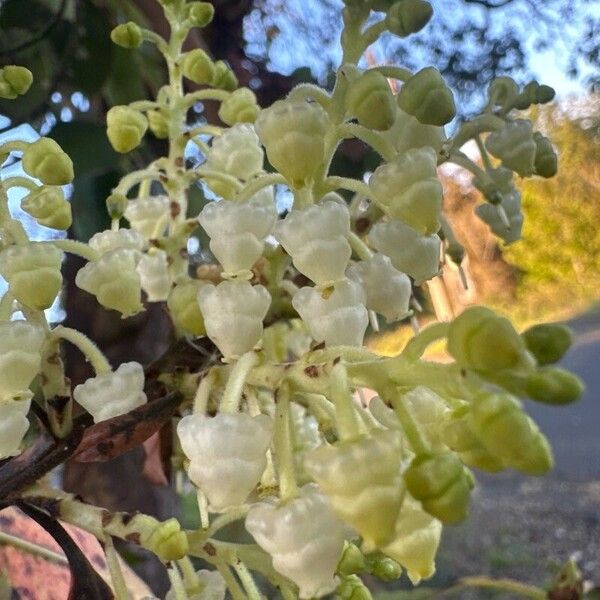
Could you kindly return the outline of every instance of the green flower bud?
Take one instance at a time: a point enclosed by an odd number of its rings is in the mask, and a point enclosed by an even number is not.
[[[469,418],[474,431],[484,446],[508,466],[529,475],[542,475],[548,472],[553,466],[553,461],[551,449],[545,437],[540,431],[535,422],[524,412],[518,399],[508,394],[488,394],[479,398],[473,403]]]
[[[21,208],[26,212],[37,220],[39,224],[52,228],[60,230],[65,230],[69,228],[72,222],[71,204],[65,199],[62,188],[51,186],[44,186],[28,194],[21,203]]]
[[[248,88],[241,88],[236,90],[226,99],[222,102],[218,112],[219,118],[228,125],[232,126],[237,123],[254,123],[260,112],[260,107],[258,106],[255,94]]]
[[[214,16],[214,8],[212,4],[208,2],[192,2],[186,6],[186,10],[188,22],[194,27],[198,27],[202,28],[208,25],[212,20]]]
[[[537,89],[536,99],[538,104],[545,104],[551,102],[554,98],[556,94],[555,90],[550,86],[542,84]]]
[[[525,392],[531,399],[548,404],[561,405],[573,402],[580,398],[584,390],[584,386],[582,382],[578,377],[566,370],[555,367],[544,367],[531,374],[527,379],[525,385]]]
[[[401,37],[405,37],[424,28],[434,13],[430,3],[423,0],[402,0],[392,5],[387,12],[386,19],[386,28],[392,33]]]
[[[24,95],[29,89],[33,80],[33,75],[27,68],[15,65],[8,65],[0,70],[0,98],[13,99],[20,95]]]
[[[168,124],[167,120],[165,116],[161,110],[152,110],[147,112],[146,116],[147,116],[149,127],[154,136],[160,139],[164,139],[168,138]]]
[[[111,31],[111,40],[116,44],[124,48],[132,49],[137,48],[142,44],[143,36],[141,28],[135,23],[130,21],[126,23],[118,25]]]
[[[488,98],[492,105],[493,106],[508,107],[513,105],[519,93],[518,85],[511,77],[501,76],[493,80],[490,84],[488,90]]]
[[[455,453],[446,451],[433,454],[427,454],[415,457],[404,475],[405,482],[409,493],[417,500],[421,502],[424,510],[444,523],[449,524],[454,524],[463,520],[467,516],[470,494],[473,484],[472,476]]]
[[[214,65],[215,69],[211,84],[215,87],[229,91],[234,91],[238,86],[238,81],[236,76],[232,69],[223,61],[217,61]]]
[[[122,218],[128,205],[129,200],[124,194],[118,193],[113,193],[106,199],[106,203],[107,211],[111,219],[118,219]]]
[[[398,105],[405,112],[415,117],[423,124],[441,126],[450,122],[456,114],[456,110],[452,92],[445,83],[439,71],[433,67],[427,67],[412,76],[402,87],[397,97]]]
[[[370,129],[382,131],[387,130],[393,125],[396,114],[396,107],[393,94],[385,76],[375,70],[368,70],[351,83],[346,98],[346,109],[348,114],[357,118],[360,124]]]
[[[184,54],[181,65],[183,75],[195,83],[200,84],[208,84],[214,81],[216,70],[216,65],[204,50],[198,48]]]
[[[111,144],[116,151],[122,153],[126,153],[136,148],[140,143],[148,127],[148,120],[142,113],[127,106],[115,106],[108,111],[107,116],[107,135]]]
[[[351,575],[344,578],[336,591],[336,596],[341,600],[372,600],[372,596],[370,592],[359,577],[355,575]]]
[[[552,324],[539,324],[529,328],[520,335],[524,340],[528,350],[532,353],[539,365],[544,365],[558,362],[564,355],[572,344],[572,337],[570,329],[564,325]]]
[[[73,164],[70,158],[62,149],[57,142],[50,138],[42,137],[27,147],[23,154],[22,161],[22,167],[27,174],[38,179],[48,185],[66,185],[74,179]]]
[[[527,351],[525,343],[508,320],[495,314],[492,310],[484,307],[471,307],[466,310],[450,324],[447,347],[449,352],[461,366],[480,371],[487,371],[507,369],[531,368],[533,364],[532,358]]]
[[[190,333],[196,336],[202,336],[206,334],[204,319],[199,307],[197,300],[197,296],[199,288],[207,283],[191,279],[187,279],[178,283],[171,291],[167,300],[167,305],[170,315],[177,330]]]
[[[359,572],[365,570],[366,566],[366,561],[364,556],[360,549],[355,544],[348,542],[344,542],[344,549],[336,570],[341,575],[351,575]]]
[[[557,155],[549,139],[538,132],[533,133],[533,140],[536,146],[536,150],[534,162],[534,169],[536,174],[546,178],[553,177],[557,172]]]
[[[374,556],[369,558],[370,573],[382,581],[389,582],[399,579],[402,573],[402,568],[400,564],[391,558],[378,553]]]
[[[555,96],[555,91],[552,87],[545,85],[540,85],[537,81],[533,81],[527,84],[526,84],[514,103],[514,107],[520,110],[524,110],[528,108],[533,104],[544,104],[550,102]]]
[[[318,103],[298,102],[283,100],[275,102],[270,108],[262,110],[255,124],[255,128],[261,142],[265,147],[269,161],[296,188],[304,186],[314,175],[324,160],[324,136],[330,126],[328,115]]]

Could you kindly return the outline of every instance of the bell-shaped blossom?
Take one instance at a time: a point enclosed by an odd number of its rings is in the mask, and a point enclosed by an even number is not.
[[[401,154],[413,148],[431,147],[437,152],[441,149],[443,144],[446,140],[446,136],[443,127],[423,124],[419,122],[417,118],[409,114],[398,108],[393,126],[387,131],[379,133],[391,143],[392,143],[398,153]]]
[[[264,159],[264,154],[253,126],[247,123],[235,125],[213,140],[212,146],[201,169],[213,171],[218,171],[236,178],[245,181],[262,171]],[[223,180],[207,177],[206,182],[212,188],[214,192],[226,198],[232,198],[237,189]]]
[[[186,416],[178,424],[177,431],[183,451],[190,462],[188,470],[189,479],[207,496],[211,508],[216,511],[222,511],[232,506],[243,504],[250,493],[258,483],[266,467],[266,452],[271,442],[272,430],[272,420],[266,415],[251,416],[244,413],[220,413],[213,417],[197,414]]]
[[[63,257],[63,251],[50,244],[32,242],[22,245],[11,245],[0,252],[0,274],[9,283],[11,292],[18,301],[32,309],[43,310],[51,306],[60,290],[62,285],[61,265]]]
[[[7,322],[0,322],[0,403],[17,398],[25,398],[30,397],[29,386],[40,370],[41,360],[41,352],[44,341],[44,333],[41,329],[25,321],[11,321]]]
[[[263,332],[263,322],[271,302],[271,297],[268,291],[261,285],[252,286],[248,281],[223,281],[216,286],[212,285],[205,285],[199,288],[197,297],[204,320],[207,335],[214,342],[225,357],[230,359],[238,357],[250,350],[259,342]]]
[[[434,446],[438,446],[442,443],[443,431],[446,422],[450,419],[451,411],[447,403],[441,397],[425,386],[417,386],[402,396],[402,400],[419,424],[430,442]]]
[[[344,278],[345,270],[351,255],[351,249],[347,239],[350,232],[350,217],[347,205],[332,200],[327,201],[301,209],[291,211],[286,217],[276,225],[274,235],[292,259],[295,267],[302,273],[319,285],[326,285]]]
[[[420,503],[415,500],[407,492],[394,529],[394,539],[382,548],[383,552],[404,567],[412,583],[416,585],[423,579],[431,577],[435,572],[435,558],[441,537],[442,523],[421,508]]]
[[[102,255],[118,249],[123,249],[141,251],[145,244],[145,240],[136,230],[122,228],[116,231],[107,230],[94,234],[88,242],[89,246]]]
[[[136,362],[122,363],[116,371],[101,373],[87,380],[82,384],[75,387],[73,394],[74,398],[93,418],[96,423],[122,415],[140,406],[146,402],[146,396],[143,390],[144,384],[144,372],[142,366]]]
[[[363,537],[365,550],[370,551],[390,541],[394,532],[394,527],[404,496],[405,488],[401,474],[401,436],[398,431],[388,430],[378,430],[356,440],[341,442],[335,445],[323,445],[309,453],[305,459],[305,468],[330,499],[334,511]]]
[[[167,299],[167,306],[171,317],[176,328],[197,336],[205,335],[205,330],[204,319],[197,301],[197,296],[199,288],[204,285],[211,285],[204,281],[187,278],[178,281],[176,285],[172,289]]]
[[[348,268],[347,273],[349,278],[361,284],[366,294],[366,307],[384,316],[388,322],[394,322],[405,318],[410,315],[409,303],[412,292],[411,282],[408,276],[394,268],[389,257],[377,252],[369,259],[358,262]]]
[[[141,285],[142,289],[146,292],[148,301],[153,302],[165,301],[169,295],[172,287],[172,278],[169,270],[169,266],[167,254],[162,250],[158,250],[151,254],[144,254],[140,259],[137,266],[137,271],[140,277]]]
[[[531,176],[535,172],[534,164],[537,148],[533,136],[532,124],[529,120],[519,119],[506,122],[503,128],[490,134],[485,141],[486,148],[493,156],[501,160],[503,165],[523,176]]]
[[[228,201],[213,202],[206,205],[198,217],[200,223],[210,237],[210,249],[222,266],[226,273],[233,274],[249,270],[262,254],[264,247],[264,240],[270,233],[277,219],[277,213],[272,193],[260,195],[244,203]]]
[[[394,267],[412,277],[418,285],[438,274],[439,268],[441,241],[437,235],[422,236],[409,226],[399,221],[379,222],[371,230],[369,234],[369,241],[375,249],[389,257]]]
[[[159,237],[164,231],[168,222],[167,218],[170,208],[169,198],[163,195],[133,199],[128,202],[124,212],[124,216],[129,222],[132,228],[146,239],[150,239],[154,237]],[[164,224],[161,229],[156,230],[160,223]]]
[[[502,195],[502,201],[499,206],[503,209],[510,226],[508,227],[500,215],[497,206],[487,203],[479,205],[475,208],[475,212],[480,219],[488,225],[494,234],[504,240],[505,243],[509,244],[519,240],[521,236],[523,221],[523,215],[521,211],[521,198],[519,193],[515,190],[511,193]]]
[[[264,502],[253,505],[246,518],[245,525],[256,541],[272,557],[274,569],[298,585],[300,598],[319,598],[333,591],[338,584],[334,574],[343,550],[345,529],[344,525],[331,510],[327,497],[321,493],[316,485],[308,484],[301,489],[299,496],[282,505],[276,505]]]
[[[311,414],[302,406],[294,402],[290,403],[290,413],[292,442],[294,451],[295,471],[297,480],[307,481],[308,477],[304,469],[304,457],[306,453],[320,445],[323,440],[319,430],[319,424],[316,418]]]
[[[437,153],[431,146],[409,150],[396,158],[393,162],[383,164],[375,170],[369,181],[369,185],[379,201],[385,207],[392,218],[400,220],[409,225],[418,232],[425,235],[436,233],[440,227],[439,219],[442,207],[442,187],[437,177]]]
[[[225,581],[219,571],[215,570],[210,570],[202,569],[195,572],[198,583],[192,588],[186,588],[187,600],[224,600],[227,589]],[[165,600],[176,600],[175,591],[171,588],[166,595]]]
[[[0,400],[0,460],[18,454],[21,443],[29,427],[29,423],[27,416],[31,403],[31,398],[17,400]]]
[[[368,323],[368,314],[365,305],[366,300],[364,292],[360,284],[348,279],[344,279],[323,290],[311,287],[304,287],[297,291],[292,300],[293,306],[307,326],[313,338],[328,345],[346,345],[361,346]]]
[[[140,255],[138,251],[122,248],[105,253],[99,260],[90,262],[78,271],[76,278],[76,285],[81,289],[96,296],[98,302],[107,308],[116,310],[122,313],[123,317],[131,316],[143,310],[143,306],[141,302],[141,278],[136,269]]]

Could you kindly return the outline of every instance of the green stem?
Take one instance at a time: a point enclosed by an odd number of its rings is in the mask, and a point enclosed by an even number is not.
[[[383,138],[376,132],[358,124],[352,123],[345,123],[338,126],[337,131],[339,136],[343,138],[348,138],[353,137],[361,140],[371,147],[387,162],[393,161],[397,153],[393,145],[388,140]]]
[[[120,180],[118,186],[112,191],[115,193],[121,193],[125,195],[135,186],[146,180],[161,182],[162,173],[154,168],[148,168],[136,171],[135,171],[126,175]]]
[[[190,558],[187,556],[182,559],[178,560],[177,563],[181,571],[186,589],[191,590],[199,590],[201,587],[201,582],[199,577]]]
[[[378,204],[380,204],[369,186],[362,181],[350,178],[337,176],[330,176],[325,179],[323,186],[325,192],[332,191],[339,189],[345,189],[369,198]]]
[[[190,600],[186,592],[185,587],[177,566],[174,563],[167,571],[172,590],[175,598],[175,600]]]
[[[65,340],[76,346],[85,356],[92,366],[97,374],[107,373],[112,371],[110,364],[104,355],[94,342],[82,333],[72,328],[62,326],[58,326],[52,331],[51,336],[56,338],[60,338]]]
[[[449,328],[449,323],[439,322],[425,328],[409,341],[401,354],[408,360],[417,360],[422,356],[429,345],[447,336]]]
[[[284,384],[280,389],[277,398],[275,417],[274,441],[275,453],[275,462],[279,479],[279,493],[282,503],[292,499],[298,495],[298,488],[295,476],[295,471],[291,431],[289,404],[289,399],[290,393],[288,384]]]
[[[40,243],[52,245],[62,250],[81,257],[89,261],[97,261],[100,257],[100,253],[87,244],[75,240],[67,239],[57,239],[53,240],[41,241]]]
[[[231,94],[230,92],[223,90],[209,88],[190,93],[183,96],[182,105],[187,109],[194,105],[197,102],[206,100],[225,101]]]
[[[259,191],[264,188],[272,185],[287,184],[286,178],[278,173],[267,173],[254,178],[245,183],[243,187],[237,192],[234,198],[235,201],[245,201],[251,198]]]
[[[415,454],[420,455],[426,454],[430,452],[430,446],[411,410],[404,401],[398,390],[391,398],[389,398],[406,436]]]
[[[361,54],[372,44],[379,38],[382,33],[386,31],[386,19],[384,18],[367,28],[361,35],[359,39],[362,46]]]
[[[233,599],[234,600],[247,600],[246,595],[237,581],[233,575],[229,566],[224,562],[220,562],[216,564],[217,569],[225,581],[227,587]]]
[[[243,586],[249,600],[262,600],[260,592],[250,572],[246,566],[242,561],[239,560],[234,563],[233,567],[237,574]]]
[[[351,231],[348,235],[347,238],[354,253],[362,260],[367,260],[371,258],[373,254],[369,247],[362,240],[357,234]]]
[[[474,139],[478,148],[483,164],[486,170],[492,170],[493,166],[491,162],[487,151],[479,135],[474,137]]]
[[[514,593],[526,598],[530,598],[534,600],[545,600],[547,596],[546,592],[538,587],[525,584],[520,582],[505,578],[501,579],[493,579],[483,576],[474,576],[460,579],[457,584],[440,593],[440,597],[452,594],[456,591],[460,590],[466,587],[480,587],[494,589]]]
[[[242,188],[242,185],[238,179],[231,175],[218,171],[207,169],[200,167],[199,169],[186,173],[186,177],[191,180],[196,180],[201,178],[210,179],[215,179],[223,182],[231,186],[236,189],[236,192]]]
[[[34,191],[38,189],[39,186],[31,179],[26,177],[18,176],[13,176],[15,177],[10,177],[4,180],[3,184],[6,189],[13,187],[17,187],[26,189],[30,191]]]
[[[383,65],[381,66],[373,67],[371,70],[377,71],[386,77],[392,79],[399,80],[405,82],[412,77],[412,72],[409,70],[401,67],[393,66]]]
[[[7,153],[16,152],[24,152],[28,147],[31,143],[18,140],[11,140],[4,143],[0,144],[0,155]]]
[[[193,412],[199,414],[206,414],[211,392],[213,388],[217,374],[215,370],[211,369],[202,379],[197,389],[193,403]]]
[[[60,565],[67,565],[68,563],[66,557],[50,550],[42,546],[33,543],[16,536],[0,531],[0,545],[8,545],[30,554],[44,558],[44,559]]]
[[[113,541],[111,536],[107,536],[104,544],[105,554],[116,600],[131,600],[132,598],[125,581],[121,567],[118,554],[114,546]]]
[[[464,153],[455,150],[450,153],[450,156],[447,162],[455,164],[469,171],[484,181],[491,180],[488,174]]]
[[[354,403],[350,390],[345,364],[339,363],[333,367],[330,376],[330,397],[335,407],[336,413],[336,425],[340,440],[353,440],[360,436],[360,422],[355,410]]]
[[[452,142],[452,148],[458,150],[468,141],[481,133],[489,131],[495,131],[503,128],[506,122],[501,118],[491,114],[479,115],[473,119],[462,124],[458,132]]]
[[[234,413],[238,411],[243,387],[250,372],[258,362],[258,357],[255,351],[249,351],[240,357],[234,365],[231,371],[224,391],[219,410],[223,413]]]
[[[12,294],[8,288],[0,300],[0,321],[5,321],[10,320],[14,311],[14,306],[13,308],[15,298]]]
[[[287,97],[288,101],[296,102],[309,99],[313,99],[317,102],[324,108],[327,110],[331,103],[332,99],[330,95],[317,85],[305,83],[298,85],[291,90]]]

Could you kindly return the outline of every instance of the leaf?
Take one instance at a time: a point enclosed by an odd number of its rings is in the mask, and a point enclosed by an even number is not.
[[[32,505],[21,501],[17,503],[18,508],[35,521],[49,533],[60,546],[67,558],[71,574],[71,583],[68,600],[114,600],[114,595],[110,588],[93,568],[81,550],[58,521]]]
[[[75,459],[79,462],[104,462],[122,454],[144,442],[163,427],[171,418],[178,407],[182,398],[180,392],[173,392],[139,407],[126,414],[101,422],[87,429],[75,453]]]

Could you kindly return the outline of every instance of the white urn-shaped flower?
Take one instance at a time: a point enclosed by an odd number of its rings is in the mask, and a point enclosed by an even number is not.
[[[151,239],[162,235],[167,225],[170,206],[169,197],[160,195],[134,199],[129,201],[124,212],[124,216],[129,222],[132,228],[146,239]]]
[[[172,277],[169,271],[169,267],[168,258],[166,252],[162,250],[157,250],[152,253],[142,255],[137,265],[136,269],[140,277],[141,285],[142,289],[146,292],[148,301],[155,302],[166,301],[172,288]]]
[[[29,427],[29,422],[27,416],[31,403],[31,398],[17,400],[0,400],[0,460],[14,455],[18,453],[22,441]]]
[[[102,255],[117,249],[124,249],[141,251],[145,245],[145,241],[141,234],[132,229],[122,228],[116,231],[108,230],[99,232],[93,235],[88,242],[89,246]]]

